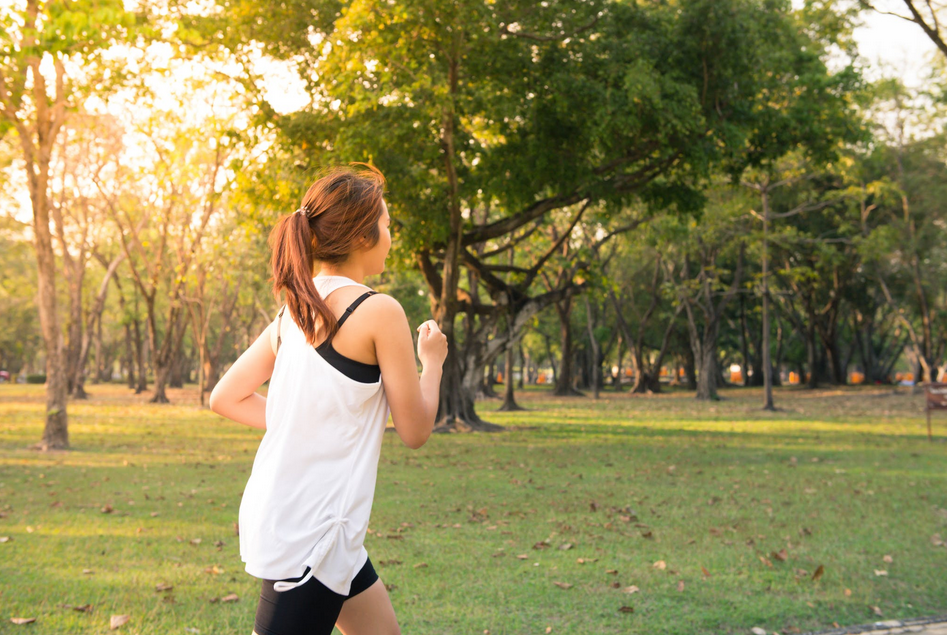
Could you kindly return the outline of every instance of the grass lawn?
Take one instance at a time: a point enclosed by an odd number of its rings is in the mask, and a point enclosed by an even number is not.
[[[921,397],[868,387],[839,390],[777,390],[778,413],[762,413],[758,390],[724,390],[722,402],[700,404],[685,392],[638,398],[606,392],[598,403],[589,398],[556,399],[534,390],[520,396],[530,412],[499,414],[493,401],[480,404],[488,419],[509,427],[502,433],[436,435],[419,451],[410,451],[392,433],[385,436],[374,509],[366,546],[390,593],[405,634],[673,634],[748,633],[754,625],[783,634],[947,612],[947,546],[947,478],[947,442],[927,442]],[[89,386],[92,400],[69,403],[72,451],[44,454],[28,448],[42,436],[43,386],[0,385],[0,541],[0,609],[0,633],[107,633],[111,614],[131,616],[117,633],[250,634],[259,584],[243,571],[235,529],[238,507],[260,434],[197,407],[194,387],[169,391],[172,405],[152,405],[121,386]],[[935,417],[935,437],[947,438],[947,416]],[[37,617],[32,625],[12,625],[10,617]]]

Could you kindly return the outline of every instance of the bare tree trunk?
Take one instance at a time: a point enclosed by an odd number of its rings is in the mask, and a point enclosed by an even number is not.
[[[591,385],[593,393],[593,399],[599,399],[599,375],[600,371],[599,348],[599,344],[595,336],[594,329],[594,322],[592,314],[592,306],[586,293],[583,297],[586,305],[586,318],[590,347]]]
[[[556,311],[560,324],[560,363],[553,394],[557,396],[584,396],[573,385],[574,378],[573,363],[574,350],[570,318],[572,303],[571,295],[561,302],[556,303]]]
[[[513,377],[514,369],[514,350],[512,344],[507,350],[505,356],[504,379],[504,402],[498,410],[503,411],[521,411],[526,409],[516,403],[514,391],[514,381]]]

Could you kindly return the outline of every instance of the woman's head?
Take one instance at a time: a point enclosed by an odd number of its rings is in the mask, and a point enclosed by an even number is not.
[[[270,235],[271,259],[274,293],[278,299],[282,290],[286,291],[286,303],[294,320],[305,334],[311,345],[317,342],[317,323],[329,339],[333,336],[337,327],[334,316],[325,302],[318,294],[312,281],[315,264],[339,265],[358,257],[367,274],[381,273],[390,243],[387,227],[387,208],[383,199],[385,181],[381,172],[375,167],[363,164],[352,164],[358,167],[338,167],[327,171],[307,191],[298,210],[280,219]]]

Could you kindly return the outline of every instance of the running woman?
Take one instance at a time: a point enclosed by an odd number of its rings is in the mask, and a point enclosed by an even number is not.
[[[239,510],[240,551],[248,573],[263,580],[253,631],[257,635],[329,635],[335,625],[345,635],[385,635],[401,633],[386,588],[376,573],[363,545],[373,500],[380,449],[389,412],[398,435],[410,448],[420,448],[431,434],[437,410],[442,367],[447,354],[446,338],[432,319],[418,326],[417,354],[423,368],[419,378],[410,328],[400,302],[363,285],[366,277],[382,273],[391,242],[383,176],[376,168],[359,164],[358,168],[335,168],[310,186],[298,210],[280,219],[270,236],[274,295],[285,292],[285,303],[273,321],[222,377],[209,398],[212,411],[238,422],[265,430]],[[254,392],[269,379],[267,398]]]

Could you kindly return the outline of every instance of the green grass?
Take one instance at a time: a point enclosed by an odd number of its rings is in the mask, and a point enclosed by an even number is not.
[[[410,451],[392,434],[386,434],[367,549],[386,582],[405,634],[641,633],[646,634],[748,633],[754,625],[784,634],[947,612],[947,548],[933,544],[933,535],[947,540],[947,443],[927,441],[921,398],[889,389],[852,388],[838,391],[778,390],[779,413],[762,413],[757,390],[724,391],[722,402],[701,405],[684,393],[638,398],[605,393],[599,403],[587,398],[555,399],[535,390],[520,396],[529,413],[497,413],[495,400],[479,406],[489,420],[509,426],[503,433],[435,435],[420,451]],[[0,633],[106,633],[112,613],[132,617],[120,633],[250,633],[259,584],[243,571],[233,524],[260,434],[197,408],[195,390],[170,391],[171,405],[152,405],[119,386],[91,386],[92,400],[69,403],[72,451],[46,454],[28,448],[41,437],[43,386],[0,385],[0,536],[11,537],[0,546]],[[935,417],[935,435],[947,438],[947,417]],[[13,626],[12,616],[38,618],[31,626]],[[93,604],[91,613],[63,607]],[[234,592],[237,602],[211,601]],[[771,554],[784,549],[789,558],[782,562]],[[155,592],[159,583],[174,585],[171,591]]]

